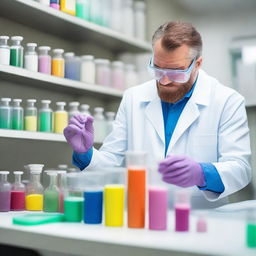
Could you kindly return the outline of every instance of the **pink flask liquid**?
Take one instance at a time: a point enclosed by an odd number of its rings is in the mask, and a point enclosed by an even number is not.
[[[25,192],[23,191],[11,191],[11,210],[16,211],[21,211],[25,210]]]

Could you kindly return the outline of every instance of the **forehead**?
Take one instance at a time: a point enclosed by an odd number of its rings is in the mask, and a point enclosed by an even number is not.
[[[160,67],[167,68],[176,68],[176,66],[178,66],[182,67],[184,65],[185,67],[190,60],[191,60],[190,55],[190,49],[187,45],[183,45],[173,50],[167,50],[162,47],[161,43],[161,39],[160,39],[155,42],[155,43],[153,47],[154,59],[154,64]]]

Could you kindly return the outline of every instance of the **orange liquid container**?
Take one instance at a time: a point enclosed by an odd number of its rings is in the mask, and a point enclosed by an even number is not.
[[[52,75],[60,77],[64,77],[64,60],[58,59],[53,59],[52,62]]]
[[[146,176],[146,171],[145,169],[135,168],[128,167],[128,227],[131,228],[144,228],[145,224],[145,208]]]

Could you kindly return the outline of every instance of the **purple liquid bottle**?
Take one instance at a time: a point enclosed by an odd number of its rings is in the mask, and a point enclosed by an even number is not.
[[[47,53],[49,52],[51,48],[48,46],[41,46],[37,49],[39,50],[38,65],[38,70],[40,73],[51,74],[51,56]]]
[[[11,192],[11,185],[7,180],[7,175],[10,173],[7,171],[0,171],[0,212],[5,212],[10,211]]]
[[[179,231],[183,232],[185,231],[189,231],[189,224],[190,206],[190,196],[187,190],[180,190],[175,193],[175,231]]]

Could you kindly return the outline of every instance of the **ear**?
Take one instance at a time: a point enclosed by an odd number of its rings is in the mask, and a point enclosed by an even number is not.
[[[196,67],[197,69],[201,68],[203,59],[201,55],[196,61]]]

